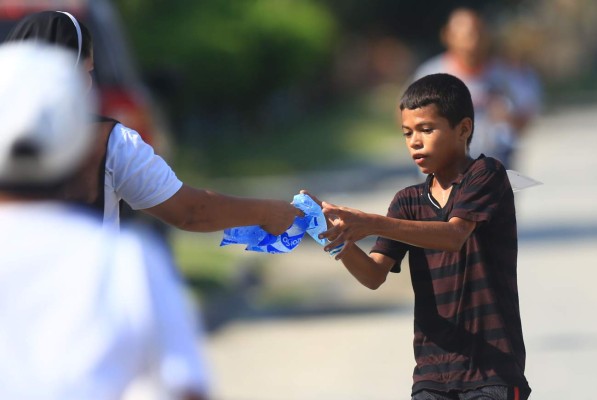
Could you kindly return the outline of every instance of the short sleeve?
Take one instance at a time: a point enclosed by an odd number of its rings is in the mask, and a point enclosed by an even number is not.
[[[473,172],[461,182],[461,186],[457,192],[454,201],[454,205],[448,216],[448,220],[453,217],[457,217],[475,222],[485,222],[490,221],[498,208],[503,197],[508,192],[512,192],[505,168],[495,160],[490,158],[486,158],[481,161],[482,168]]]
[[[176,176],[174,172],[170,167],[160,156],[156,155],[152,147],[143,141],[139,134],[135,131],[126,127],[121,124],[117,124],[111,134],[109,139],[106,166],[106,172],[115,193],[135,210],[153,207],[165,201],[171,197],[182,187],[182,183]]]
[[[396,261],[390,272],[400,272],[400,265],[410,246],[404,243],[386,238],[382,237],[378,237],[370,252],[371,253],[379,253]],[[409,219],[406,210],[406,202],[403,195],[403,191],[396,194],[389,207],[386,216],[390,218],[403,219]]]

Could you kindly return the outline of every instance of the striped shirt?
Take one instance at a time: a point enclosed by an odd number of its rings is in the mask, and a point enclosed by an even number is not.
[[[400,272],[400,263],[407,252],[415,298],[414,333],[414,350],[416,362],[414,373],[413,393],[422,389],[465,391],[488,385],[519,386],[522,392],[531,392],[524,376],[525,354],[519,308],[517,284],[517,229],[513,194],[505,169],[497,160],[481,155],[453,183],[453,188],[446,204],[442,209],[430,193],[433,176],[429,176],[425,183],[408,187],[397,193],[388,210],[388,217],[408,220],[427,221],[449,221],[453,216],[476,222],[477,226],[460,251],[454,252],[425,249],[380,237],[371,251],[383,254],[397,261],[391,272]]]

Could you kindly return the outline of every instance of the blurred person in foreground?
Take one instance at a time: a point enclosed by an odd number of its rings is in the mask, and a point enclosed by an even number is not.
[[[335,256],[360,283],[374,290],[384,283],[390,272],[400,272],[401,263],[407,252],[415,298],[414,317],[414,350],[416,365],[413,375],[412,400],[524,400],[529,396],[530,389],[524,374],[526,356],[520,316],[517,283],[517,229],[513,192],[504,167],[498,160],[482,155],[475,159],[470,157],[469,150],[474,128],[474,111],[470,93],[462,81],[450,74],[431,74],[412,83],[401,98],[399,110],[405,142],[414,162],[427,177],[425,182],[400,190],[391,202],[386,216],[366,213],[358,210],[322,203],[324,213],[329,221],[329,230],[321,235],[331,240],[324,250],[335,251],[339,245],[344,247]],[[354,243],[372,234],[379,237],[368,255]]]
[[[155,153],[152,147],[143,141],[137,132],[110,118],[99,117],[93,125],[96,132],[95,146],[78,177],[64,190],[64,196],[69,199],[91,205],[104,215],[104,226],[118,226],[120,217],[119,203],[122,199],[134,210],[141,210],[172,226],[188,231],[201,232],[217,231],[236,226],[261,225],[263,229],[277,236],[287,229],[301,212],[288,202],[279,200],[242,198],[191,187],[180,181],[167,163]],[[91,73],[94,67],[92,38],[88,29],[69,13],[57,11],[46,11],[25,16],[10,32],[6,41],[41,41],[69,49],[75,54],[77,64],[87,72],[89,87],[92,83]]]
[[[515,65],[503,57],[498,57],[493,54],[493,41],[485,21],[479,12],[468,8],[457,8],[451,12],[445,25],[441,30],[440,37],[446,49],[443,53],[435,56],[421,64],[415,73],[415,80],[430,74],[443,72],[456,76],[463,80],[471,92],[475,111],[476,132],[470,151],[473,157],[483,154],[499,159],[508,168],[513,168],[515,153],[519,139],[540,111],[542,94],[541,85],[537,75],[529,65],[519,63]]]
[[[181,287],[174,276],[167,253],[153,237],[141,237],[127,229],[117,232],[102,227],[101,220],[87,209],[60,199],[64,187],[75,176],[89,155],[95,138],[89,123],[93,97],[88,94],[81,71],[72,67],[76,60],[72,53],[54,46],[23,42],[0,45],[0,219],[2,226],[0,233],[0,327],[0,399],[102,399],[120,399],[143,382],[167,399],[206,399],[207,375],[201,352],[201,342]]]

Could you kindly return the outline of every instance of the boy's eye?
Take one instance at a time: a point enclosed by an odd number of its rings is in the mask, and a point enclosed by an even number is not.
[[[423,128],[421,131],[424,133],[429,133],[433,132],[433,128]]]
[[[412,132],[403,132],[403,136],[407,138],[411,136],[412,136]]]

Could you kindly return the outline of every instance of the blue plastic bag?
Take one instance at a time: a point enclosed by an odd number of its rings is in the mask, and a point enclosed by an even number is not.
[[[220,245],[241,244],[246,245],[246,250],[258,252],[264,252],[273,254],[278,253],[287,253],[293,250],[299,244],[306,233],[323,246],[327,242],[323,239],[319,239],[318,235],[327,230],[327,226],[326,221],[320,206],[307,195],[303,194],[298,194],[294,196],[292,204],[304,212],[304,217],[296,217],[293,223],[285,232],[278,236],[275,236],[267,232],[258,226],[248,226],[231,228],[224,230],[224,236]]]

